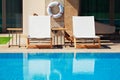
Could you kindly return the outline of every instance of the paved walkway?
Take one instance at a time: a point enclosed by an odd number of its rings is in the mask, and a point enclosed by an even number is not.
[[[107,41],[109,42],[105,41],[106,42],[102,41],[101,45],[102,43],[102,47],[99,49],[76,49],[73,47],[68,46],[66,47],[60,48],[46,49],[28,49],[24,46],[26,46],[26,38],[23,34],[21,37],[22,37],[21,40],[21,47],[20,48],[17,46],[13,46],[9,48],[8,45],[9,44],[4,45],[0,45],[0,53],[3,52],[3,53],[7,52],[11,53],[9,52],[15,52],[13,53],[20,52],[18,53],[22,52],[26,53],[31,52],[109,52],[107,53],[112,52],[119,52],[120,54],[120,41],[116,40],[117,41],[113,40],[115,41]],[[8,34],[0,34],[0,36],[8,36]]]

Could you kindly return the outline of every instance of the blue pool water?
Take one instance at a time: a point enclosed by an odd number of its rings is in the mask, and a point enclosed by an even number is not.
[[[20,53],[1,53],[0,56],[0,80],[120,80],[120,53],[99,53],[95,54],[97,53],[30,53],[26,54]]]
[[[0,80],[24,80],[23,75],[23,54],[22,53],[18,54],[8,53],[1,54],[0,52]]]

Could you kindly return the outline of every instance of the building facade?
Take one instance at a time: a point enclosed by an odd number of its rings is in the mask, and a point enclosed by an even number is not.
[[[26,34],[27,34],[28,26],[28,18],[34,14],[32,13],[37,13],[39,15],[47,15],[46,10],[47,5],[51,2],[53,1],[57,1],[62,3],[64,7],[64,14],[61,20],[64,22],[59,24],[66,26],[65,23],[66,21],[64,20],[68,20],[66,16],[68,15],[66,14],[71,14],[70,18],[71,17],[72,19],[72,15],[71,13],[67,13],[65,9],[68,9],[68,6],[72,5],[71,6],[71,11],[74,10],[74,11],[77,10],[77,12],[75,13],[79,13],[74,15],[78,16],[95,16],[96,25],[98,35],[100,33],[108,34],[106,33],[113,30],[114,30],[118,32],[120,29],[120,11],[119,7],[120,0],[75,0],[77,1],[73,0],[0,0],[0,5],[1,3],[0,10],[0,33],[6,32],[6,29],[10,27],[16,28],[17,27],[23,28],[23,33]],[[80,7],[79,8],[75,9],[77,7],[74,7],[75,5],[75,4]],[[71,23],[71,26],[68,25],[68,29],[70,27],[73,25]],[[69,5],[64,5],[67,3],[69,3]],[[72,22],[70,21],[67,23],[69,24]],[[55,20],[54,22],[56,22]],[[105,29],[106,27],[106,31]],[[73,6],[73,9],[72,7]],[[64,19],[65,18],[67,19]],[[101,32],[102,31],[104,32]]]
[[[83,15],[81,16],[86,15],[91,15],[95,16],[95,18],[96,22],[97,22],[101,23],[105,25],[114,26],[115,27],[115,31],[118,32],[120,29],[120,14],[119,16],[120,12],[120,8],[119,10],[120,4],[119,6],[120,0],[80,0],[81,1],[80,4],[79,8],[80,7],[79,9],[80,11],[79,10],[79,15]],[[105,30],[105,27],[104,28]]]

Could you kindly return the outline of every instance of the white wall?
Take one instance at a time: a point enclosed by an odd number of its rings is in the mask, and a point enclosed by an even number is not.
[[[28,32],[28,17],[32,15],[34,14],[32,13],[37,13],[39,15],[45,15],[45,9],[46,11],[45,6],[45,0],[23,0],[23,34],[27,34]]]

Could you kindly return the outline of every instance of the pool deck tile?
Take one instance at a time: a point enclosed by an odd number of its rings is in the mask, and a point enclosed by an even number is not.
[[[73,47],[69,47],[69,46],[61,48],[46,49],[27,49],[25,46],[26,42],[26,38],[23,36],[22,35],[21,42],[21,47],[20,48],[17,46],[13,46],[9,48],[8,45],[9,44],[4,45],[0,45],[0,53],[3,52],[1,53],[10,52],[14,52],[12,53],[21,52],[25,53],[32,52],[120,52],[120,40],[118,41],[103,42],[103,44],[101,41],[102,47],[99,49],[76,49]],[[0,34],[0,36],[8,36],[8,34]]]

